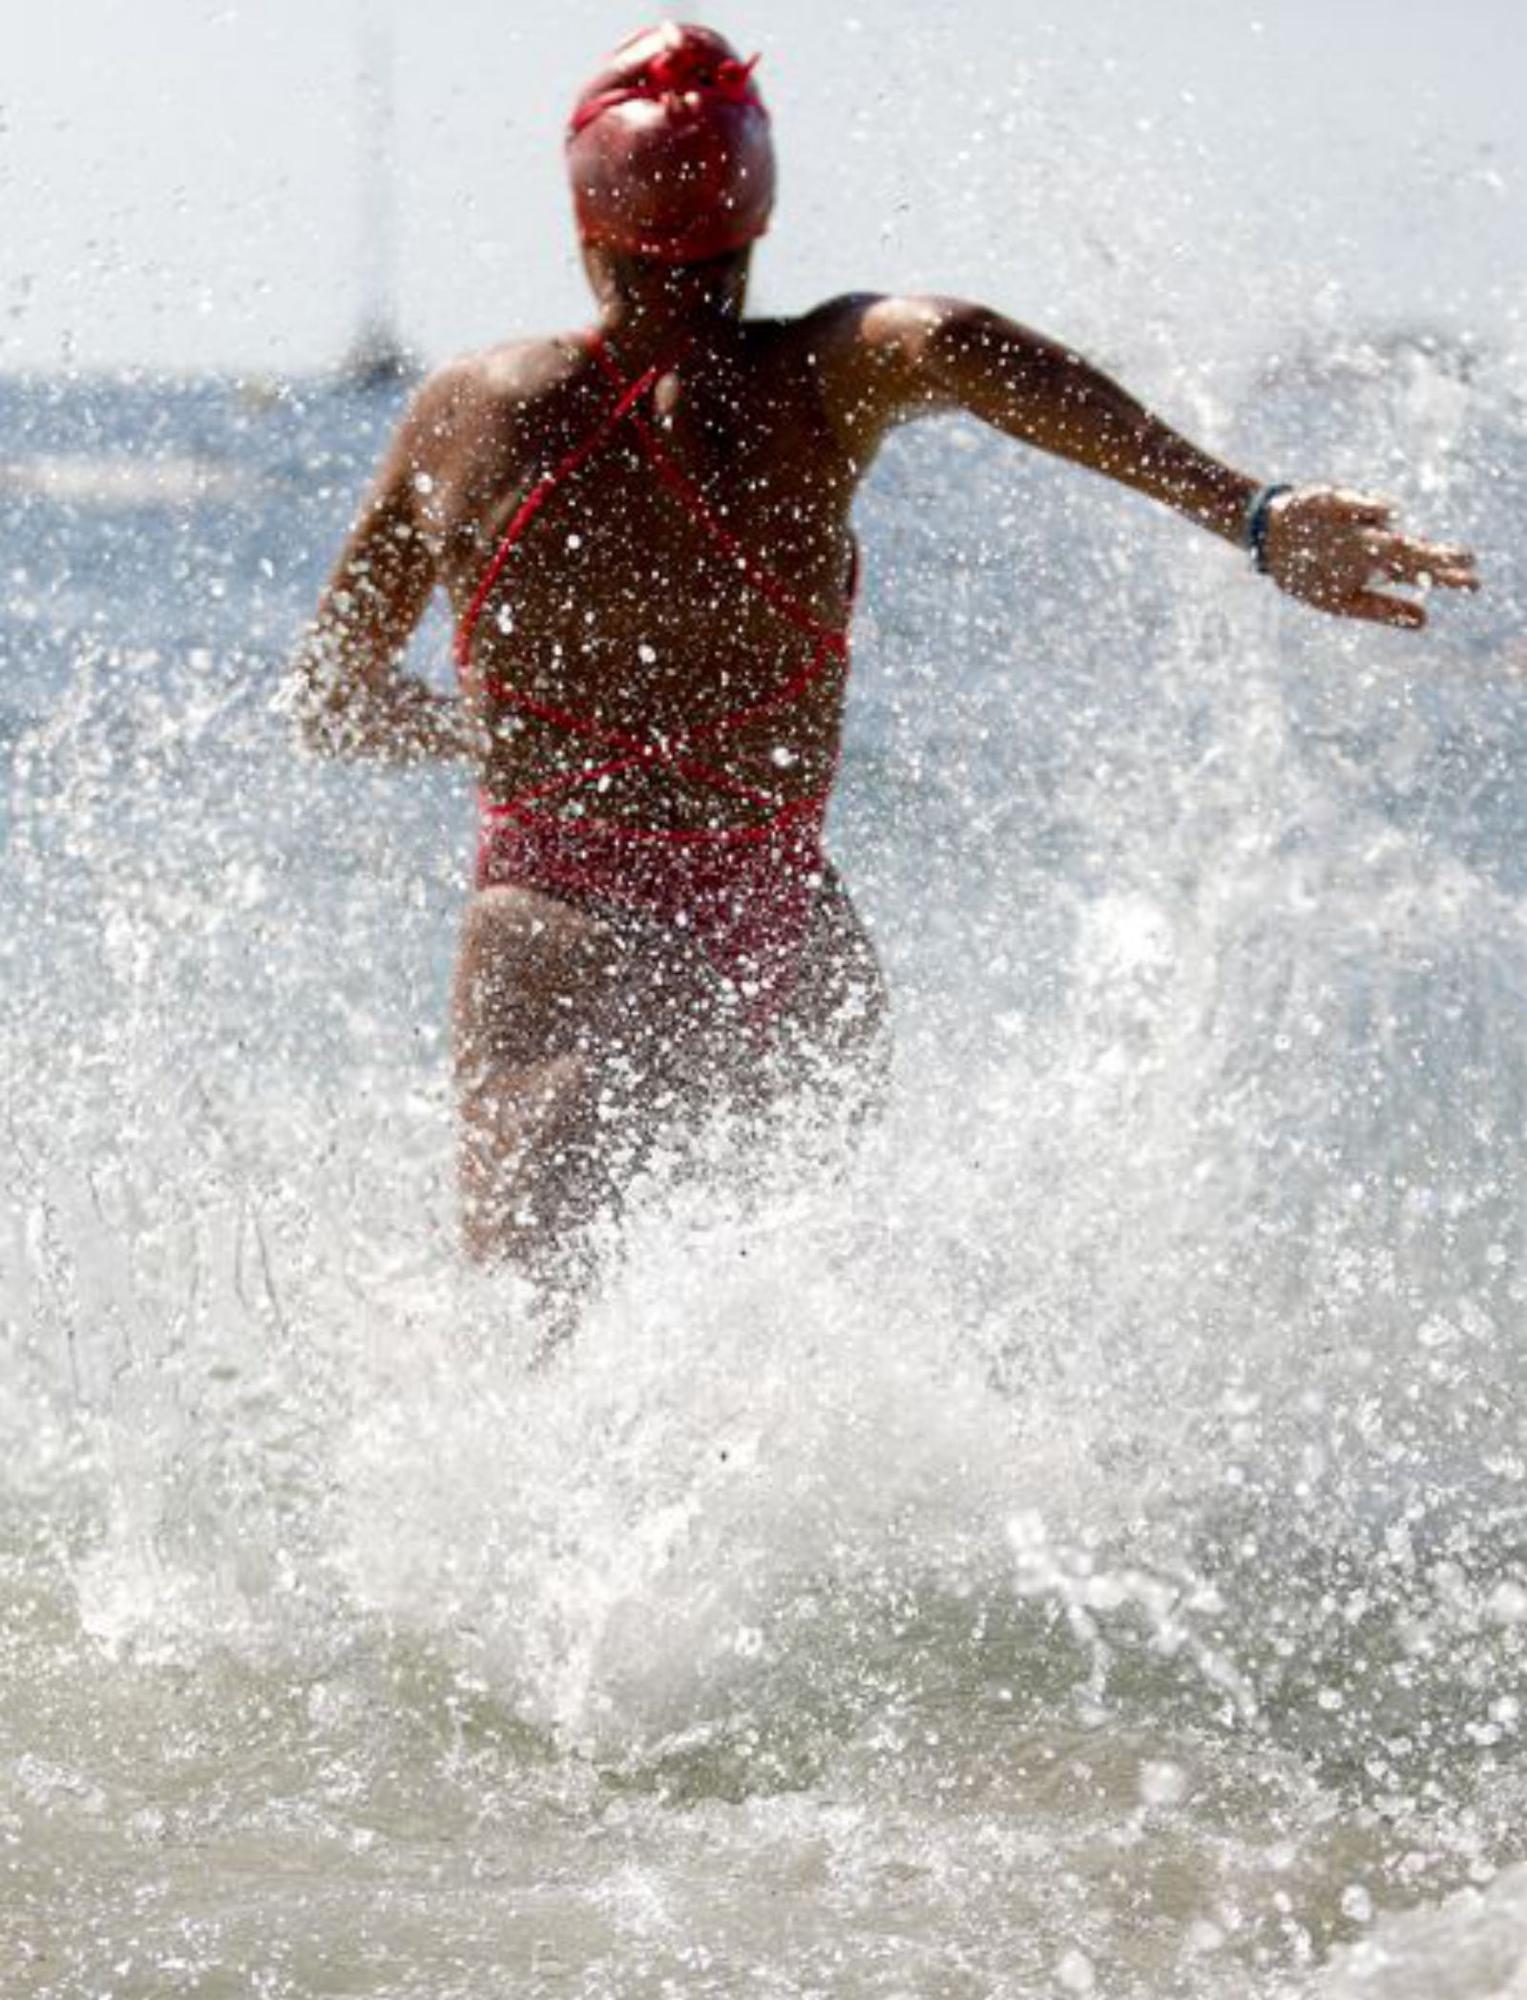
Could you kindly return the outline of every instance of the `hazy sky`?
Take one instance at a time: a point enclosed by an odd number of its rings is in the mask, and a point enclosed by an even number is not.
[[[765,55],[760,78],[775,113],[782,165],[779,221],[759,263],[758,301],[787,307],[850,285],[905,285],[974,292],[1070,337],[1221,338],[1227,325],[1356,313],[1366,324],[1448,318],[1489,331],[1527,314],[1527,74],[1518,0],[1455,0],[1433,10],[1407,0],[853,0],[732,0],[688,9]],[[364,282],[356,75],[362,31],[388,0],[61,0],[8,10],[0,93],[0,366],[314,367],[336,359],[355,330]],[[559,139],[569,99],[602,50],[651,17],[627,0],[394,0],[399,314],[406,337],[431,358],[508,332],[576,322],[586,311],[569,225]]]

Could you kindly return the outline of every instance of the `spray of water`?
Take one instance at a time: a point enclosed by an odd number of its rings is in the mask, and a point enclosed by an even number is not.
[[[900,1056],[891,1110],[856,1150],[824,1153],[809,1116],[743,1174],[723,1132],[710,1175],[643,1187],[606,1288],[556,1367],[532,1376],[524,1295],[458,1264],[442,1020],[470,815],[454,779],[301,764],[273,707],[282,655],[385,414],[336,391],[253,405],[232,386],[6,388],[4,420],[38,461],[158,437],[164,490],[10,494],[13,794],[4,866],[3,1582],[0,1832],[15,1859],[5,1935],[28,1994],[331,1991],[341,1973],[377,1993],[1486,1993],[1510,1991],[1522,1958],[1520,1699],[1527,1603],[1521,1380],[1527,942],[1512,588],[1419,643],[1322,626],[1120,498],[952,425],[892,451],[864,509],[871,583],[837,850],[881,940],[898,997]],[[1209,409],[1251,454],[1341,465],[1405,450],[1402,497],[1488,554],[1527,520],[1519,371],[1431,345],[1326,350]]]

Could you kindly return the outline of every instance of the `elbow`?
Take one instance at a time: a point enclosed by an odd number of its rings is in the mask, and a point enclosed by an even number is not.
[[[304,665],[300,664],[289,673],[271,704],[272,710],[285,721],[299,750],[308,756],[327,759],[344,755],[355,730],[345,708],[332,691],[321,689]]]
[[[351,750],[356,731],[352,700],[354,689],[338,648],[319,629],[309,632],[292,661],[272,706],[285,718],[301,750],[312,757],[335,758]]]
[[[298,747],[306,756],[317,759],[332,759],[343,755],[344,745],[342,734],[333,716],[312,714],[303,716],[297,721],[294,733]]]

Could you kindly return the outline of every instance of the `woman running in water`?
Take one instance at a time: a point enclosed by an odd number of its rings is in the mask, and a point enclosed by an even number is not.
[[[1272,487],[1214,461],[1075,354],[986,308],[950,299],[844,296],[788,321],[743,317],[751,247],[767,226],[775,188],[769,122],[749,65],[709,29],[664,24],[623,44],[578,101],[566,149],[597,326],[584,333],[501,345],[443,368],[418,393],[349,537],[300,658],[298,692],[306,739],[323,753],[468,760],[481,776],[481,847],[455,988],[465,1241],[476,1258],[510,1260],[567,1297],[580,1287],[589,1225],[613,1212],[641,1160],[719,1101],[758,1108],[811,1074],[874,1075],[883,1045],[884,998],[873,953],[821,844],[842,729],[857,558],[849,522],[854,495],[888,430],[918,415],[963,409],[1011,436],[1131,486],[1247,552],[1278,587],[1331,614],[1418,629],[1425,608],[1386,586],[1475,587],[1473,557],[1401,533],[1385,504],[1333,489]],[[401,654],[437,585],[454,608],[460,696],[442,696],[400,670]]]

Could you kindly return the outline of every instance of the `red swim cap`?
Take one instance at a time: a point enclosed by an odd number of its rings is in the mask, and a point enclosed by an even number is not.
[[[720,35],[704,27],[665,22],[622,43],[581,94],[568,127],[567,152],[579,230],[584,242],[672,263],[697,262],[743,248],[765,232],[774,200],[775,174],[768,115],[751,78],[752,69]]]

